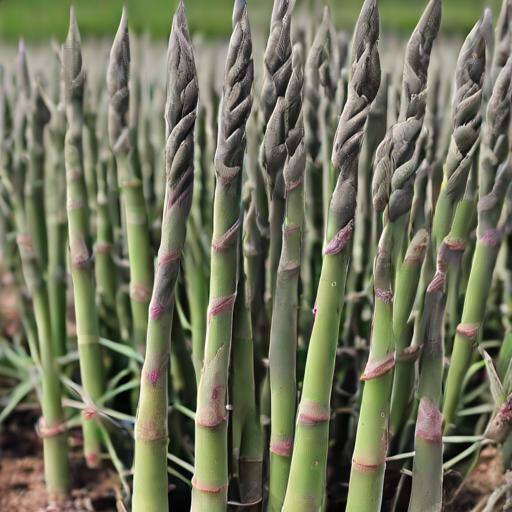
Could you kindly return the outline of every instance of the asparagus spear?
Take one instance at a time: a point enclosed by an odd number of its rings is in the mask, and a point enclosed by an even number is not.
[[[446,384],[443,409],[444,428],[448,430],[454,420],[461,390],[463,377],[467,370],[473,350],[473,344],[477,342],[484,317],[500,240],[496,231],[510,179],[508,155],[510,142],[508,135],[512,94],[512,58],[510,57],[498,77],[488,106],[482,146],[479,175],[479,192],[477,242],[471,268],[461,321],[457,328]]]
[[[52,341],[54,345],[55,354],[62,357],[66,352],[66,245],[67,235],[67,219],[65,207],[66,189],[65,178],[64,144],[66,129],[66,115],[64,101],[64,83],[60,58],[60,52],[56,51],[55,62],[57,69],[55,73],[55,95],[53,101],[47,101],[51,114],[48,130],[50,143],[49,162],[46,183],[46,201],[48,244],[48,287],[52,328]]]
[[[281,511],[286,489],[291,459],[294,429],[297,394],[296,379],[296,361],[298,317],[298,289],[304,217],[304,207],[303,184],[306,155],[303,138],[304,133],[302,113],[302,90],[303,86],[302,57],[300,47],[295,45],[293,49],[292,62],[292,73],[285,96],[288,124],[287,128],[288,136],[286,143],[288,155],[283,172],[286,202],[281,256],[277,274],[270,337],[269,362],[271,401],[270,471],[269,494],[269,510]]]
[[[233,16],[233,30],[229,46],[225,70],[222,102],[220,110],[218,141],[214,164],[216,177],[213,220],[213,234],[211,254],[210,300],[208,310],[208,320],[203,368],[198,388],[195,447],[195,469],[193,481],[192,511],[222,511],[226,509],[228,476],[226,398],[234,303],[236,297],[240,231],[241,225],[240,213],[242,170],[246,142],[245,129],[252,105],[253,62],[251,37],[246,4],[245,0],[237,0],[234,5]]]
[[[70,484],[69,465],[65,419],[61,398],[60,373],[52,340],[52,329],[47,287],[40,255],[28,227],[27,206],[24,201],[24,186],[31,175],[13,175],[12,163],[11,124],[8,118],[9,114],[3,80],[0,86],[0,102],[3,106],[2,132],[2,167],[0,174],[3,189],[7,191],[13,208],[16,239],[24,281],[31,296],[37,332],[38,347],[31,348],[32,359],[40,366],[42,389],[41,403],[42,415],[37,426],[39,435],[43,440],[44,470],[47,491],[50,502],[63,502],[69,497]],[[40,111],[34,117],[44,117],[49,115],[45,105],[40,101],[35,105]],[[18,104],[18,108],[24,108],[23,104]]]
[[[292,71],[292,49],[290,35],[289,0],[275,0],[272,13],[271,30],[264,55],[264,77],[261,101],[264,120],[264,138],[262,148],[262,164],[267,175],[269,202],[269,213],[270,235],[268,281],[267,293],[271,311],[272,298],[274,293],[282,242],[282,226],[285,206],[284,193],[283,168],[286,158],[286,127],[284,123],[285,94]]]
[[[232,475],[237,481],[239,494],[242,505],[248,507],[253,506],[258,507],[262,500],[263,488],[262,484],[263,474],[263,439],[256,401],[256,393],[254,373],[254,347],[251,322],[251,311],[247,293],[249,287],[245,276],[249,261],[246,253],[241,265],[236,299],[234,309],[231,364],[230,373],[230,392],[233,411],[231,423],[232,453],[233,458],[232,467]],[[256,228],[256,218],[251,219],[248,213],[244,220],[244,247],[248,231]],[[255,213],[253,208],[251,215],[255,218]]]
[[[444,169],[444,180],[435,210],[432,228],[432,239],[434,251],[436,250],[450,229],[456,205],[461,199],[464,193],[473,157],[478,146],[482,116],[481,111],[482,89],[485,73],[486,51],[487,41],[490,36],[491,28],[491,12],[487,9],[484,16],[475,26],[467,37],[459,55],[456,71],[456,88],[452,111],[453,129],[450,147]]]
[[[130,263],[130,293],[133,322],[133,341],[136,348],[143,351],[147,327],[149,301],[153,285],[153,256],[140,166],[138,161],[136,133],[129,121],[133,107],[130,103],[129,76],[130,54],[127,13],[124,9],[121,20],[112,48],[107,75],[107,87],[110,97],[108,122],[110,143],[117,160],[122,203],[126,224],[126,231],[128,247],[128,256]]]
[[[162,222],[162,232],[155,283],[150,304],[146,354],[142,371],[139,403],[135,428],[135,449],[133,511],[138,512],[156,512],[168,509],[167,461],[168,427],[167,417],[168,399],[168,372],[170,353],[170,336],[175,298],[175,290],[185,238],[187,221],[192,201],[194,170],[194,132],[198,94],[197,76],[184,5],[181,0],[174,16],[167,58],[167,97],[165,109],[166,133],[165,163],[166,167],[165,200]]]
[[[63,49],[62,62],[65,85],[65,96],[66,114],[68,126],[65,139],[65,159],[67,182],[67,199],[68,233],[71,273],[75,303],[76,324],[81,376],[84,390],[93,404],[102,396],[104,387],[104,374],[101,348],[99,344],[99,325],[95,297],[95,287],[93,261],[93,250],[90,232],[90,222],[83,168],[82,140],[83,124],[83,99],[85,76],[82,61],[80,36],[74,10],[71,7],[69,29]],[[84,444],[85,457],[88,466],[95,467],[100,464],[101,436],[95,411],[87,411],[83,416]]]
[[[376,0],[365,0],[356,27],[352,52],[352,77],[350,81],[347,101],[339,122],[334,142],[333,164],[338,174],[337,183],[330,204],[322,270],[316,304],[316,314],[310,341],[304,378],[302,398],[298,410],[298,416],[288,485],[282,511],[303,511],[321,508],[324,494],[330,412],[330,399],[344,289],[350,255],[350,246],[356,206],[358,158],[371,105],[377,94],[380,84],[380,62],[377,46],[379,34],[379,18]]]

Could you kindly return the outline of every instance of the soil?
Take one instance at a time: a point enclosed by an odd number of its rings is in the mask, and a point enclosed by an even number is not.
[[[0,434],[0,512],[98,512],[123,511],[122,503],[117,503],[116,497],[119,487],[117,476],[111,468],[106,466],[98,470],[91,470],[86,467],[83,461],[80,438],[78,433],[72,431],[70,436],[71,446],[72,495],[69,501],[61,505],[48,505],[44,479],[42,444],[33,428],[38,416],[34,411],[16,412],[2,427]]]

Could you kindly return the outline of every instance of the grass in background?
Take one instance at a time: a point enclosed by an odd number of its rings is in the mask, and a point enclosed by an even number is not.
[[[76,0],[72,2],[68,0],[0,0],[0,39],[16,39],[21,36],[33,40],[54,37],[62,41],[66,32],[68,20],[68,8],[71,3],[75,5],[82,34],[89,36],[102,36],[113,37],[119,21],[122,4],[128,7],[131,28],[138,32],[148,31],[154,38],[168,37],[170,29],[171,17],[178,0]],[[231,25],[232,0],[186,0],[187,11],[192,31],[200,33],[208,37],[222,37],[229,33]],[[484,6],[491,6],[496,17],[499,8],[500,0],[445,0],[442,31],[447,32],[466,33],[480,15]],[[411,32],[425,5],[427,0],[380,0],[379,4],[383,29],[407,32]],[[338,27],[353,27],[361,6],[362,0],[328,0]],[[265,29],[270,15],[272,0],[248,0],[252,24]],[[324,4],[324,0],[314,0],[319,8]],[[298,4],[304,4],[311,0],[297,0]]]

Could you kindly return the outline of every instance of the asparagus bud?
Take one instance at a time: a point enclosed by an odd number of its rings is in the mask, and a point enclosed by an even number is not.
[[[375,158],[375,170],[372,187],[374,208],[381,213],[389,201],[389,220],[394,221],[409,211],[412,203],[414,184],[418,163],[414,157],[416,145],[422,129],[426,106],[428,70],[433,43],[439,30],[441,18],[441,0],[431,0],[427,6],[407,45],[402,83],[402,90],[399,120],[389,131],[377,150]]]

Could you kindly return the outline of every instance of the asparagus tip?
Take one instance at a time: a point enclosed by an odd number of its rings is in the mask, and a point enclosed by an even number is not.
[[[235,0],[234,4],[232,20],[232,25],[235,26],[242,18],[247,9],[247,4],[246,0]]]

